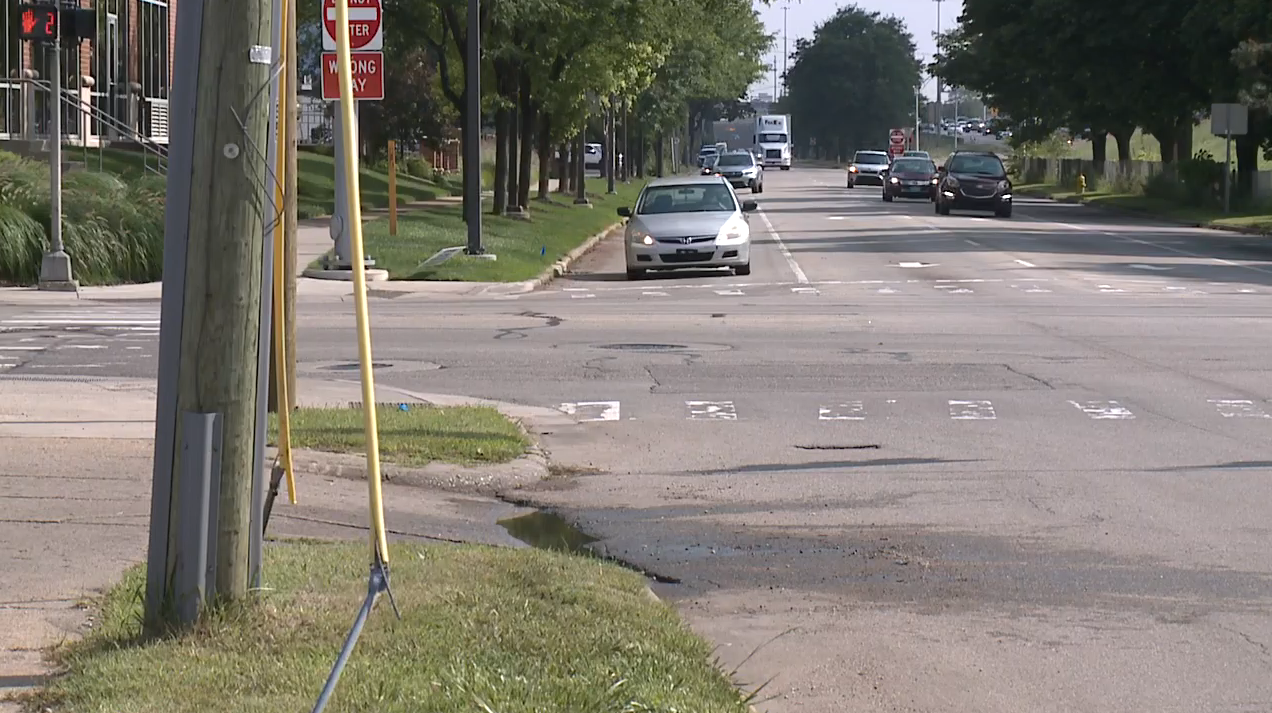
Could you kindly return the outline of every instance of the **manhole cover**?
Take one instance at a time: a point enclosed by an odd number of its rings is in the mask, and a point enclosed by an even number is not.
[[[326,370],[339,371],[356,371],[360,369],[360,364],[356,362],[351,363],[341,363],[320,367]],[[377,362],[372,362],[373,369],[380,369],[393,367],[391,363]]]

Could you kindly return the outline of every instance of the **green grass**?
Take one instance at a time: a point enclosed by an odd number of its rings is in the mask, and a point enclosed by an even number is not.
[[[530,443],[521,427],[493,408],[482,406],[439,407],[411,403],[403,411],[396,405],[381,405],[376,408],[381,456],[384,461],[407,465],[424,465],[434,461],[459,464],[504,463],[523,455]],[[291,413],[291,444],[295,448],[344,453],[365,453],[364,415],[361,408],[300,408]],[[277,443],[277,416],[271,416],[270,437],[272,445]]]
[[[1206,119],[1193,128],[1193,152],[1207,151],[1216,159],[1222,161],[1225,154],[1224,138],[1210,134],[1210,120]],[[1161,161],[1160,143],[1153,137],[1137,129],[1130,140],[1130,158],[1134,160]],[[1092,160],[1091,142],[1084,140],[1075,140],[1068,153],[1060,158],[1078,158]],[[1116,142],[1110,137],[1107,144],[1107,160],[1113,161],[1119,160]],[[1260,156],[1259,170],[1272,170],[1272,161]]]
[[[1272,233],[1272,207],[1266,206],[1243,210],[1236,209],[1230,214],[1225,214],[1220,210],[1188,206],[1141,194],[1106,191],[1094,191],[1080,194],[1070,188],[1051,184],[1024,184],[1013,187],[1018,194],[1040,196],[1068,202],[1080,202],[1113,209],[1143,213],[1172,220],[1208,227],[1240,227]]]
[[[334,203],[335,179],[335,165],[333,157],[320,153],[301,150],[298,154],[297,186],[298,200],[298,213],[303,219],[332,214]],[[461,191],[458,183],[428,181],[406,175],[402,166],[398,171],[397,186],[397,201],[399,205],[457,194]],[[368,166],[360,166],[359,177],[363,210],[387,208],[389,204],[387,173]]]
[[[372,711],[379,713],[467,713],[481,711],[508,713],[746,712],[746,699],[712,663],[710,646],[687,628],[670,607],[649,597],[642,577],[602,561],[538,550],[466,546],[391,546],[392,588],[403,617],[398,621],[383,597],[371,615],[327,710],[336,713]],[[142,642],[138,623],[145,571],[135,567],[106,595],[91,634],[57,653],[67,672],[29,702],[63,713],[172,713],[271,713],[311,709],[366,592],[366,543],[283,542],[265,548],[265,589],[255,602],[212,611],[195,631],[181,636]]]
[[[483,241],[487,251],[498,256],[494,261],[457,256],[438,266],[422,269],[417,266],[442,248],[466,245],[466,229],[460,205],[433,208],[404,214],[399,217],[398,236],[389,236],[387,221],[377,220],[364,225],[366,252],[377,260],[377,266],[388,270],[392,279],[507,282],[531,279],[593,235],[622,220],[615,213],[616,207],[632,205],[640,190],[642,183],[617,184],[615,196],[605,196],[605,179],[588,179],[587,186],[592,208],[573,205],[570,197],[555,193],[551,204],[530,200],[530,221],[483,214]]]

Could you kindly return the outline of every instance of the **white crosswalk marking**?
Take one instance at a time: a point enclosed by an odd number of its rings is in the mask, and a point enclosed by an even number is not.
[[[745,295],[743,291],[735,289],[728,290],[715,290],[715,294],[723,296],[740,296]]]
[[[996,420],[996,414],[991,401],[986,400],[949,400],[950,417],[955,420]]]
[[[863,401],[851,401],[829,406],[823,406],[819,408],[819,420],[837,421],[842,420],[864,420],[866,415]]]
[[[1272,418],[1268,413],[1252,400],[1228,400],[1212,399],[1208,402],[1215,406],[1222,417],[1229,418]]]
[[[698,420],[722,420],[737,421],[737,411],[733,401],[686,401],[685,403],[689,411],[689,419]]]
[[[666,292],[658,291],[642,291],[642,296],[648,296],[665,297],[670,295]]]
[[[0,320],[0,331],[43,330],[81,331],[85,329],[95,329],[118,332],[157,333],[161,324],[158,305],[145,308],[127,308],[39,311]]]
[[[1082,411],[1092,418],[1099,420],[1127,420],[1135,418],[1133,413],[1125,407],[1120,405],[1117,401],[1090,401],[1086,402],[1070,401],[1069,403]]]
[[[620,421],[620,401],[596,401],[594,402],[580,402],[564,403],[559,406],[560,410],[569,415],[576,416],[580,422],[607,421]]]
[[[812,287],[795,287],[791,288],[792,293],[800,294],[804,294],[819,295],[820,291],[816,288]]]

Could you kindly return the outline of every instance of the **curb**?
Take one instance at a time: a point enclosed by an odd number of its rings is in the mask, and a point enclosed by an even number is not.
[[[1096,210],[1118,215],[1138,217],[1142,218],[1147,217],[1161,222],[1179,226],[1220,231],[1240,234],[1260,236],[1272,236],[1272,230],[1243,226],[1210,224],[1181,220],[1155,214],[1151,212],[1115,206],[1107,206],[1085,200],[1078,196],[1070,196],[1063,198],[1056,198],[1042,192],[1024,191],[1021,195],[1049,200],[1057,203],[1081,205]]]
[[[567,274],[572,264],[596,248],[600,243],[625,225],[625,222],[617,222],[590,237],[577,247],[545,269],[535,278],[519,282],[491,285],[481,290],[478,295],[511,295],[528,293],[549,284],[560,276]]]
[[[530,452],[508,463],[474,466],[433,463],[423,466],[406,466],[385,462],[381,462],[381,477],[384,482],[405,486],[471,494],[495,495],[539,482],[548,475],[548,460],[537,448],[533,447]],[[298,474],[366,482],[367,477],[366,457],[361,454],[354,454],[294,449],[292,453],[294,471]],[[271,447],[268,451],[270,458],[277,458],[277,448]]]

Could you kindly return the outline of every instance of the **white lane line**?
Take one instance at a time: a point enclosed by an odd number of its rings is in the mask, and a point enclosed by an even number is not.
[[[852,401],[844,403],[819,407],[819,420],[828,421],[836,421],[849,420],[856,421],[865,420],[865,409],[863,401]]]
[[[0,346],[0,351],[42,351],[45,347],[35,346]]]
[[[969,239],[965,239],[965,242],[970,245],[976,247],[981,247],[983,246],[979,243],[973,240]]]
[[[955,420],[996,420],[996,414],[991,402],[987,400],[948,400],[951,418]]]
[[[1215,406],[1219,413],[1226,418],[1272,418],[1259,406],[1251,400],[1230,400],[1212,399],[1208,402]]]
[[[1072,405],[1082,411],[1093,419],[1100,420],[1129,420],[1135,418],[1134,414],[1116,401],[1109,401],[1105,402],[1097,401],[1084,402],[1070,401]]]
[[[743,296],[744,292],[740,290],[720,290],[718,289],[713,291],[718,295],[725,296]]]
[[[658,291],[642,291],[642,296],[646,296],[665,297],[670,295],[666,292]]]
[[[1258,267],[1177,248],[1158,242],[1144,240],[1122,233],[1105,230],[1089,230],[1081,226],[1066,223],[1056,222],[1052,224],[1080,232],[1094,232],[1118,238],[1182,255],[1209,260],[1229,266],[1241,268],[1266,274],[1272,274],[1272,271]],[[1050,222],[1034,218],[1028,218],[1029,221],[1046,224]]]
[[[799,284],[808,284],[809,280],[807,276],[798,264],[790,251],[778,233],[774,228],[770,220],[765,212],[761,210],[759,214],[768,232],[774,240]]]
[[[597,295],[590,293],[575,293],[571,294],[571,299],[580,299],[595,298]]]
[[[730,401],[685,401],[689,414],[688,419],[699,420],[725,420],[736,421],[738,417],[734,402]]]
[[[1033,268],[1037,266],[1030,262],[1020,259],[1013,260],[1018,264],[1028,268]]]
[[[583,422],[606,421],[620,421],[620,401],[596,401],[594,402],[582,402],[562,403],[558,409],[569,415],[576,416],[578,421]]]
[[[807,294],[816,295],[820,294],[819,290],[813,287],[795,287],[791,288],[792,293],[801,294]]]

